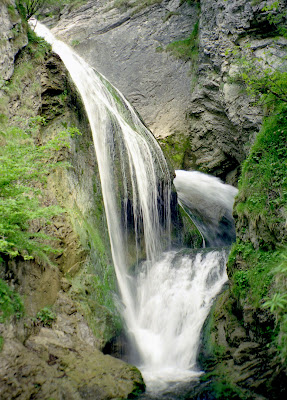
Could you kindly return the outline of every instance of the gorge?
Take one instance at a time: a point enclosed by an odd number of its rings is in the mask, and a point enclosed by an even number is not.
[[[1,15],[5,18],[1,28],[8,39],[2,52],[8,61],[1,64],[3,81],[1,88],[1,123],[3,150],[1,161],[5,163],[5,150],[17,138],[9,127],[17,125],[41,147],[60,132],[64,137],[74,132],[67,145],[62,143],[55,154],[56,162],[64,164],[48,175],[40,200],[47,205],[59,204],[66,209],[45,226],[32,221],[29,229],[43,230],[58,239],[58,253],[49,256],[52,263],[21,251],[16,255],[1,251],[1,278],[10,285],[0,290],[16,304],[16,291],[23,297],[26,313],[24,317],[19,304],[15,316],[1,314],[1,332],[3,343],[0,387],[3,398],[137,398],[145,388],[140,373],[136,368],[106,354],[126,359],[139,367],[147,384],[147,398],[160,398],[159,388],[164,398],[203,398],[280,399],[285,394],[285,316],[286,182],[285,178],[286,140],[284,85],[284,61],[280,72],[282,91],[267,114],[262,128],[261,104],[253,104],[236,75],[238,46],[243,54],[249,41],[256,57],[268,49],[275,64],[285,55],[286,40],[279,28],[284,18],[284,4],[263,11],[266,2],[201,2],[201,12],[197,2],[173,1],[147,2],[142,9],[136,1],[119,2],[108,9],[104,1],[87,1],[78,8],[68,5],[56,16],[45,9],[41,11],[46,23],[55,25],[54,32],[75,46],[78,52],[116,84],[135,105],[152,129],[171,164],[165,160],[157,143],[120,92],[69,49],[66,64],[81,95],[81,99],[61,62],[41,40],[28,31],[29,42],[12,0],[1,4]],[[144,27],[154,30],[153,21],[158,21],[167,10],[171,15],[162,21],[179,47],[183,45],[182,23],[193,32],[188,43],[193,49],[196,23],[199,18],[198,64],[161,49],[156,51],[154,62],[165,59],[170,68],[177,68],[178,76],[166,68],[167,76],[177,77],[173,101],[164,95],[164,80],[156,79],[145,85],[145,79],[151,79],[135,60],[129,64],[128,75],[134,75],[133,89],[139,93],[134,97],[126,90],[118,66],[127,59],[118,42],[107,47],[118,53],[113,64],[107,50],[97,39],[114,32],[119,39],[121,29],[131,28],[135,34],[127,36],[138,42],[147,38],[146,55],[155,50],[152,35],[145,36]],[[237,240],[230,253],[227,264],[228,284],[224,269],[229,251],[214,249],[195,250],[204,244],[208,246],[230,245],[235,239],[231,205],[238,190],[200,172],[180,171],[181,168],[211,173],[236,186],[240,173],[239,190],[233,211]],[[155,85],[153,112],[148,112],[148,97],[141,88],[134,89],[138,82],[149,91]],[[191,67],[197,82],[192,82],[192,95],[186,90],[187,68]],[[183,211],[178,209],[171,183],[174,176],[173,167],[177,170],[174,182]],[[87,22],[95,17],[104,25],[96,30]],[[272,10],[280,15],[277,32],[272,23]],[[97,49],[99,66],[91,60],[93,46]],[[224,289],[217,299],[202,329],[212,303],[225,284]],[[136,23],[143,24],[138,36],[134,29]],[[112,159],[115,169],[102,163]],[[174,382],[184,381],[183,389],[179,389]],[[132,47],[134,56],[144,51]],[[64,61],[65,46],[59,43]],[[183,104],[189,109],[187,122]],[[157,107],[164,109],[163,114],[155,112]],[[77,69],[78,61],[86,72]],[[140,70],[143,77],[135,78]]]

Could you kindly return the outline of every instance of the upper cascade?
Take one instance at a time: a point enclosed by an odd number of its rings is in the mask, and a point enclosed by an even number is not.
[[[164,248],[169,246],[170,238],[170,208],[171,178],[167,163],[157,142],[151,133],[142,123],[136,113],[121,93],[116,89],[100,74],[91,67],[66,44],[56,39],[49,29],[34,19],[30,21],[36,33],[52,45],[52,50],[60,56],[71,76],[82,98],[90,122],[98,164],[113,259],[123,303],[129,320],[134,320],[134,307],[131,293],[130,282],[127,277],[129,266],[130,251],[135,251],[139,259],[139,252],[144,253],[146,260],[155,261]],[[134,233],[134,244],[135,250],[130,250],[130,239],[127,228],[130,224]]]
[[[232,213],[234,198],[238,194],[238,189],[230,185],[224,183],[218,178],[196,171],[187,171],[177,170],[174,182],[178,195],[179,202],[198,228],[203,237],[207,247],[227,246],[232,244],[235,240],[235,228]]]

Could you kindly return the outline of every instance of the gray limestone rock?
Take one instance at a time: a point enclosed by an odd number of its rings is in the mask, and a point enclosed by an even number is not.
[[[138,11],[135,7],[119,8],[111,8],[113,1],[94,0],[73,11],[63,13],[53,30],[55,34],[69,44],[74,45],[77,52],[116,86],[135,107],[156,137],[163,137],[178,132],[187,133],[190,125],[186,119],[186,111],[189,105],[191,88],[190,63],[177,59],[168,52],[164,51],[166,45],[176,40],[184,39],[189,36],[198,17],[197,9],[177,0],[167,1],[158,1],[148,7],[143,8]]]
[[[97,344],[91,331],[84,319],[67,295],[60,292],[55,305],[57,312],[57,319],[51,327],[40,326],[24,340],[20,340],[18,333],[21,329],[21,323],[6,325],[0,324],[0,332],[4,337],[4,345],[1,352],[0,375],[0,389],[1,399],[8,400],[16,397],[23,400],[30,398],[39,399],[71,399],[75,400],[88,399],[94,400],[98,399],[105,400],[117,398],[124,399],[144,390],[144,384],[140,372],[134,367],[120,360],[101,353],[97,348]],[[71,314],[71,308],[75,311]]]
[[[253,99],[247,95],[242,84],[236,80],[238,69],[237,61],[232,51],[236,48],[242,57],[247,47],[259,58],[264,53],[271,52],[274,61],[278,63],[287,50],[285,38],[273,39],[274,27],[268,23],[267,15],[262,10],[264,4],[245,0],[225,1],[201,0],[201,6],[198,81],[191,98],[190,115],[192,123],[189,137],[193,156],[193,167],[221,177],[232,183],[236,183],[236,176],[239,166],[246,157],[250,147],[261,125],[262,119],[262,108],[254,104]]]
[[[0,90],[1,88],[1,80],[8,80],[12,76],[14,69],[14,61],[15,57],[19,50],[27,44],[27,37],[23,27],[21,19],[15,8],[15,4],[14,0],[8,0],[0,3],[0,51],[1,55],[0,62]]]
[[[286,51],[286,40],[282,38],[275,43],[273,37],[274,27],[268,23],[267,14],[261,9],[264,5],[246,0],[225,1],[200,0],[201,12],[199,17],[196,4],[175,0],[154,1],[151,5],[140,9],[134,6],[140,2],[132,0],[126,1],[121,8],[113,7],[114,1],[91,0],[79,8],[70,10],[67,6],[57,20],[53,20],[55,34],[68,43],[75,46],[76,50],[94,67],[108,78],[128,99],[135,107],[165,149],[171,155],[174,167],[178,169],[197,169],[219,176],[230,183],[236,183],[240,164],[245,158],[262,121],[262,107],[255,106],[245,92],[241,84],[236,81],[236,61],[231,53],[236,45],[243,51],[245,45],[249,44],[252,51],[258,56],[267,51],[271,51],[275,60],[279,60]],[[191,62],[177,58],[170,52],[165,51],[167,44],[189,37],[198,18],[200,18],[198,70],[191,72]]]

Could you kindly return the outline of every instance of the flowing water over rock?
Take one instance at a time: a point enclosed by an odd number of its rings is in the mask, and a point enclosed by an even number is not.
[[[235,187],[225,184],[218,178],[195,171],[187,171],[177,170],[174,182],[178,195],[179,202],[196,225],[204,238],[205,245],[210,247],[230,245],[235,239],[235,228],[232,213],[234,198],[238,191]]]
[[[214,299],[227,279],[225,270],[226,250],[170,250],[170,203],[171,181],[168,167],[160,148],[152,135],[143,125],[132,108],[120,93],[65,44],[59,41],[43,25],[36,23],[36,33],[50,42],[65,64],[83,99],[91,126],[98,163],[113,258],[121,296],[121,310],[130,340],[135,350],[137,363],[143,374],[149,391],[162,391],[173,382],[194,380],[201,374],[196,365],[196,359],[202,326]],[[207,208],[209,217],[214,216],[218,203],[221,211],[217,214],[222,218],[228,214],[229,219],[236,190],[225,190],[225,185],[213,178],[202,186],[206,175],[199,177],[181,180],[183,172],[178,171],[175,183],[178,189],[180,201],[187,211],[199,221],[200,210],[193,203],[189,186],[192,181],[197,188],[197,200],[203,209]],[[138,258],[132,274],[128,260],[130,245],[127,240],[130,221],[128,214],[132,214],[135,252],[139,255],[143,243],[146,261],[140,263]],[[216,226],[215,218],[211,218],[212,224],[204,230],[204,220],[199,228],[209,244],[218,244],[208,237],[208,233]],[[218,233],[210,232],[214,239]],[[221,245],[226,243],[222,237]],[[206,191],[209,186],[209,197]]]

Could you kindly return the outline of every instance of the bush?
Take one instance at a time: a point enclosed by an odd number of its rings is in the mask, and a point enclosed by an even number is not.
[[[24,312],[24,308],[23,303],[19,295],[14,291],[1,279],[0,280],[0,323],[4,323],[10,317],[14,315],[18,318],[22,316]]]
[[[56,315],[49,307],[45,307],[37,313],[36,317],[37,319],[42,325],[50,327],[52,324],[56,319]]]
[[[0,259],[5,255],[11,258],[21,255],[26,261],[37,256],[49,263],[49,253],[59,253],[47,242],[52,238],[42,232],[40,228],[51,222],[52,217],[65,211],[58,206],[52,205],[44,205],[41,201],[42,192],[41,188],[46,181],[47,177],[57,166],[67,166],[67,163],[61,163],[57,161],[57,152],[69,146],[68,141],[69,130],[63,131],[43,145],[34,145],[33,134],[44,121],[41,117],[32,118],[25,131],[16,127],[0,132],[0,137],[4,144],[0,149],[1,174],[0,180]]]

